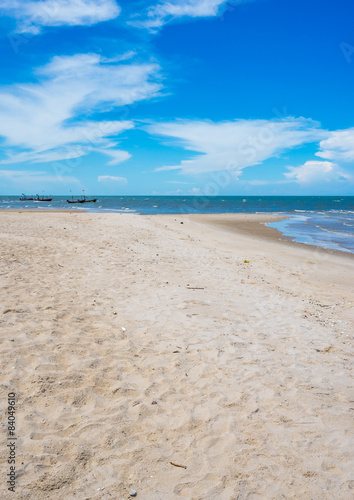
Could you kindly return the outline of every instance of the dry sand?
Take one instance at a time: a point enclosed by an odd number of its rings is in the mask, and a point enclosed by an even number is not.
[[[261,225],[269,216],[149,216],[105,214],[0,212],[1,264],[1,421],[3,427],[1,453],[1,499],[128,499],[131,488],[144,500],[306,499],[353,499],[353,407],[351,390],[354,258],[278,240],[280,234]],[[17,477],[15,494],[6,491],[7,457],[6,442],[7,392],[16,392]],[[176,467],[169,462],[188,467]]]

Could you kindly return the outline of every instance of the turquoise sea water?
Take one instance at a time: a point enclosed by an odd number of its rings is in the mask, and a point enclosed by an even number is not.
[[[287,217],[285,221],[269,224],[299,242],[347,252],[354,253],[354,196],[335,197],[325,196],[298,197],[286,196],[248,196],[189,197],[175,196],[99,196],[96,203],[82,205],[70,204],[66,202],[67,196],[55,196],[51,202],[26,201],[22,202],[16,196],[0,196],[0,209],[45,209],[49,211],[55,209],[61,209],[107,213],[166,214],[209,213],[267,213],[283,215]]]

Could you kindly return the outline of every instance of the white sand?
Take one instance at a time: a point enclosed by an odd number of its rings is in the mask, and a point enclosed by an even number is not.
[[[351,390],[354,258],[272,240],[279,235],[258,225],[271,217],[247,217],[258,237],[211,225],[221,221],[244,221],[246,216],[192,217],[49,213],[45,214],[0,212],[1,275],[1,420],[3,427],[1,453],[1,499],[129,499],[129,489],[137,490],[139,498],[146,500],[188,499],[199,500],[260,499],[353,499],[353,407]],[[7,456],[6,445],[7,393],[12,390],[17,394],[17,469],[16,494],[6,491]],[[188,467],[174,467],[170,462]]]

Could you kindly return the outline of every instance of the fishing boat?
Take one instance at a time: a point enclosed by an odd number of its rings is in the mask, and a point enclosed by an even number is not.
[[[36,198],[32,197],[28,197],[24,194],[22,192],[22,198],[21,196],[20,201],[32,201]]]
[[[74,201],[74,197],[72,195],[71,200],[67,199],[67,203],[72,204],[78,203],[79,204],[87,203],[91,202],[95,203],[97,200],[97,198],[86,198],[85,193],[84,189],[82,192],[83,193],[82,198],[76,199]],[[71,194],[71,189],[70,192]]]
[[[96,202],[97,200],[97,198],[90,199],[84,198],[83,199],[73,200],[67,200],[67,202],[71,204],[75,203],[79,203],[83,204],[81,203]]]
[[[67,200],[68,203],[71,204],[80,203],[78,204],[88,203],[90,202],[95,203],[97,200],[97,198],[86,198],[86,197],[83,190],[83,194],[82,198],[74,200],[73,195],[71,200]]]
[[[42,196],[41,198],[37,193],[36,197],[30,196],[32,197],[27,197],[26,195],[22,193],[22,198],[21,196],[20,201],[35,201],[48,202],[52,201],[52,198]]]
[[[46,198],[43,196],[40,198],[38,194],[36,198],[34,198],[34,201],[48,202],[52,201],[52,198]]]

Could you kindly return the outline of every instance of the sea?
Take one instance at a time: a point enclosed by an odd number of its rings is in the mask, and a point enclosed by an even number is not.
[[[349,253],[354,253],[354,196],[216,196],[212,197],[202,196],[98,196],[97,203],[79,204],[67,204],[67,196],[54,196],[52,202],[28,201],[20,201],[19,196],[0,196],[0,209],[22,209],[69,210],[86,211],[92,213],[163,214],[214,213],[266,213],[285,216],[283,221],[267,224],[271,227],[275,227],[282,233],[297,242]]]

